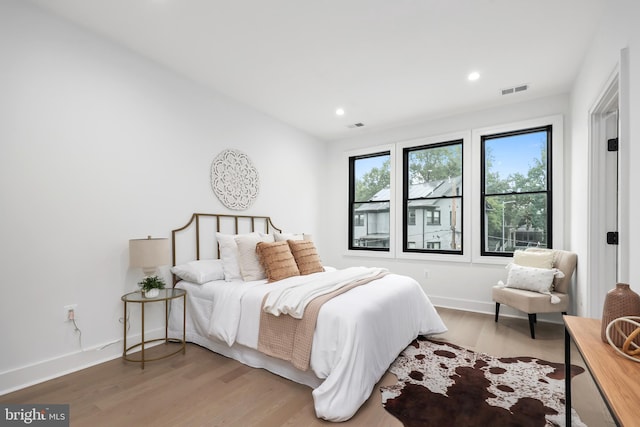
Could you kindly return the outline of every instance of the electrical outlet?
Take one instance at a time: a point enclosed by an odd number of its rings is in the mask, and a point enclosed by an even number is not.
[[[64,308],[64,321],[66,322],[72,320],[72,319],[77,317],[77,304],[71,304],[69,305],[65,305]],[[69,312],[71,311],[73,312],[73,316],[71,318]]]

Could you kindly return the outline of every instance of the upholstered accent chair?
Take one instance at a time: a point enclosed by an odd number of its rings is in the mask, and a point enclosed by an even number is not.
[[[568,251],[534,248],[529,248],[525,252],[531,251],[544,252],[553,251],[553,267],[563,273],[563,275],[557,274],[553,281],[553,287],[549,292],[545,293],[499,284],[492,288],[492,298],[495,303],[495,322],[498,322],[500,305],[504,304],[528,314],[531,338],[535,340],[535,325],[538,313],[546,313],[559,312],[566,315],[570,302],[570,292],[571,282],[577,263],[577,254]],[[552,304],[552,299],[557,302]]]

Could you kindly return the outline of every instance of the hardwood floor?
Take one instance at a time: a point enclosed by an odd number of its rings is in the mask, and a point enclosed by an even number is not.
[[[185,356],[179,354],[170,358],[147,363],[143,371],[138,364],[118,359],[33,386],[0,397],[1,403],[41,403],[45,404],[70,403],[71,426],[292,426],[325,426],[334,424],[315,418],[310,388],[289,381],[263,370],[250,368],[193,344],[189,344]],[[532,356],[555,362],[564,362],[564,329],[560,324],[537,323],[535,340],[530,339],[527,320],[501,317],[499,323],[495,323],[492,315],[481,314],[437,308],[450,331],[437,337],[472,350],[498,356]],[[589,374],[586,372],[573,379],[573,404],[583,422],[592,427],[614,426],[613,422]],[[366,426],[392,427],[403,425],[382,408],[379,386],[395,383],[395,376],[386,373],[368,400],[351,420],[340,424],[344,426]],[[584,366],[578,352],[573,351],[574,364]]]

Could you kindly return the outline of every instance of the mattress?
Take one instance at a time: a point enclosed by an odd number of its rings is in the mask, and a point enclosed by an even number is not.
[[[444,333],[447,329],[418,282],[408,276],[389,274],[365,285],[359,286],[326,302],[320,310],[313,339],[309,371],[297,370],[288,362],[261,354],[257,349],[261,303],[266,294],[279,286],[279,282],[267,283],[263,280],[247,282],[221,280],[200,284],[181,281],[175,286],[187,290],[186,339],[252,367],[263,368],[291,380],[311,387],[317,417],[332,421],[345,421],[353,416],[370,395],[374,387],[400,352],[417,336]],[[169,321],[170,334],[182,334],[182,319],[181,300],[174,300]]]

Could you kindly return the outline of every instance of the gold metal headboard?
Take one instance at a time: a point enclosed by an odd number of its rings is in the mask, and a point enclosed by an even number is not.
[[[274,225],[269,216],[257,216],[222,214],[194,213],[185,225],[171,231],[172,249],[172,265],[176,265],[187,260],[200,260],[203,255],[208,258],[220,258],[215,232],[229,234],[240,234],[246,232],[255,232],[270,233],[274,231],[281,232],[282,230]],[[178,251],[186,248],[178,248],[177,241],[180,236],[188,239],[187,246],[192,246],[186,250],[189,259],[182,259],[178,257]],[[174,275],[174,286],[177,281]]]

